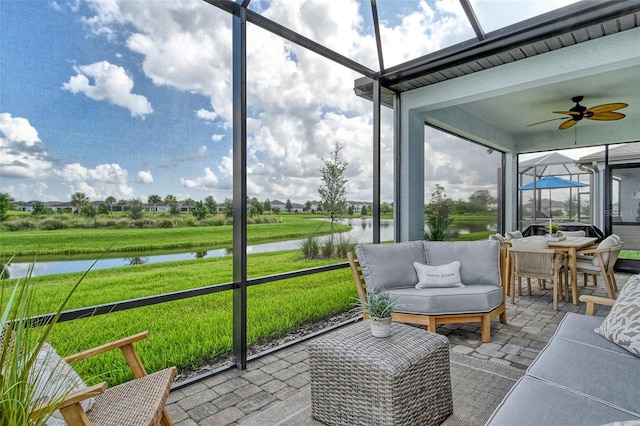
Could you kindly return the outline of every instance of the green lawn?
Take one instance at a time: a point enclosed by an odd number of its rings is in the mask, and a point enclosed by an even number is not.
[[[110,229],[106,228],[94,229],[72,229],[45,231],[39,230],[29,230],[13,232],[5,231],[0,232],[0,256],[5,259],[11,256],[32,256],[37,252],[41,255],[93,254],[102,252],[113,244],[112,252],[127,252],[200,248],[230,247],[232,243],[232,225],[197,227],[187,227],[160,229]],[[293,215],[282,216],[282,221],[278,223],[248,225],[248,243],[253,244],[272,241],[281,241],[306,237],[313,234],[321,235],[329,233],[330,224],[326,221],[314,220]],[[335,229],[339,232],[349,230],[349,226],[337,225]]]
[[[144,330],[150,330],[150,337],[138,346],[145,365],[152,372],[174,364],[183,371],[203,365],[217,356],[230,351],[232,343],[232,291],[225,292],[57,324],[49,341],[64,356]],[[283,334],[306,322],[316,320],[351,308],[352,299],[356,294],[350,271],[346,269],[248,287],[248,309],[247,322],[249,343]],[[91,271],[70,301],[69,309],[135,298],[232,281],[232,257],[224,257]],[[251,255],[248,259],[248,277],[264,276],[344,261],[336,259],[317,261],[299,260],[299,250]],[[32,278],[39,313],[50,313],[82,274],[75,273]],[[121,355],[115,352],[81,362],[77,366],[81,375],[90,382],[106,380],[112,385],[122,382],[130,377]]]

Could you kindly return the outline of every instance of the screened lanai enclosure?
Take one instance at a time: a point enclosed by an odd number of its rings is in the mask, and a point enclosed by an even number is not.
[[[637,150],[618,154],[628,146],[637,146],[640,126],[640,0],[571,2],[464,0],[443,2],[410,0],[293,1],[221,0],[162,2],[122,1],[55,6],[45,13],[31,2],[1,2],[2,27],[25,28],[11,36],[21,51],[32,51],[20,69],[7,69],[11,58],[3,53],[1,112],[5,121],[23,117],[29,94],[40,106],[30,119],[32,139],[16,139],[16,146],[37,144],[24,152],[41,152],[50,137],[76,149],[60,172],[47,172],[65,185],[60,197],[83,188],[96,199],[117,193],[117,198],[146,197],[155,192],[169,192],[198,201],[212,194],[220,205],[229,204],[233,222],[232,279],[221,282],[202,276],[189,289],[151,290],[134,299],[78,308],[63,315],[63,320],[124,311],[137,312],[140,320],[172,304],[220,296],[219,308],[231,314],[222,321],[193,329],[193,340],[225,332],[231,342],[234,367],[247,368],[248,347],[260,337],[261,314],[277,317],[292,327],[301,321],[296,315],[305,307],[294,304],[322,294],[322,286],[349,279],[348,264],[340,259],[316,266],[279,271],[277,261],[259,270],[248,255],[250,199],[317,203],[320,169],[337,145],[346,166],[348,200],[371,205],[372,242],[381,243],[382,207],[391,208],[394,241],[422,240],[425,234],[425,207],[439,190],[458,207],[460,216],[484,215],[482,231],[502,232],[520,229],[547,212],[598,226],[606,233],[624,233],[625,249],[640,251],[640,222],[634,214],[640,195],[636,172],[640,159]],[[554,198],[544,191],[519,192],[518,187],[551,173],[586,184]],[[26,43],[26,32],[35,27],[13,18],[15,10],[27,7],[26,16],[55,14],[59,28],[45,27],[49,39]],[[288,306],[266,306],[260,299],[263,289],[292,282],[300,283]],[[29,187],[53,194],[55,182],[23,184],[17,158],[2,185],[15,191]],[[46,84],[37,72],[47,60],[58,75]],[[76,52],[58,63],[51,53],[65,46]],[[620,263],[627,270],[640,270],[635,260]],[[452,238],[479,230],[463,226]],[[56,123],[45,129],[45,116],[55,116]],[[133,160],[128,170],[119,164]],[[82,163],[82,153],[92,158]]]

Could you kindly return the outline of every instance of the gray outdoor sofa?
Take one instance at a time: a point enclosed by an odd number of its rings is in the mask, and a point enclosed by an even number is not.
[[[566,314],[553,337],[530,366],[525,374],[509,392],[487,422],[490,426],[532,425],[600,425],[623,421],[625,425],[640,425],[640,357],[640,302],[640,274],[631,277],[606,318],[572,313]],[[587,302],[587,313],[593,313],[593,303],[613,304],[612,299],[590,296],[581,296],[581,301]],[[609,327],[608,340],[594,330],[602,326]]]
[[[378,292],[384,289],[397,299],[397,307],[392,317],[393,321],[424,325],[432,332],[436,332],[437,324],[480,322],[482,341],[489,342],[491,338],[490,322],[492,318],[499,316],[501,322],[506,323],[505,289],[502,285],[500,245],[497,241],[453,242],[411,241],[391,244],[362,244],[355,247],[355,255],[349,252],[349,259],[359,297],[364,300],[366,292]]]

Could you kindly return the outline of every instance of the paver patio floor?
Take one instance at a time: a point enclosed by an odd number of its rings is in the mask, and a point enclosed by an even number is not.
[[[248,363],[246,371],[235,370],[227,371],[172,392],[169,396],[166,408],[169,415],[176,426],[240,425],[246,422],[258,413],[298,393],[310,384],[307,342],[302,342]],[[526,369],[553,334],[564,315],[568,312],[584,313],[586,307],[582,303],[578,306],[560,301],[558,311],[553,311],[550,290],[538,290],[534,283],[533,296],[528,296],[525,289],[522,297],[516,296],[516,304],[507,303],[508,324],[501,324],[497,319],[492,322],[492,342],[482,343],[478,324],[450,324],[439,326],[438,332],[449,337],[451,351],[468,356],[475,357],[518,368]],[[580,287],[580,294],[607,296],[601,279],[597,286]],[[625,284],[631,274],[616,274],[619,289]],[[606,316],[610,308],[600,307],[595,313],[599,316]]]

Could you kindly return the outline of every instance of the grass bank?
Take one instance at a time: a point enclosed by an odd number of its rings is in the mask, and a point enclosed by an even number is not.
[[[69,229],[48,231],[36,230],[29,230],[13,232],[4,231],[0,232],[0,256],[5,259],[11,256],[31,256],[37,252],[41,255],[64,255],[101,253],[113,243],[112,252],[132,252],[194,248],[231,247],[233,226],[231,225],[204,227],[186,227],[162,229]],[[280,222],[272,223],[248,225],[248,244],[303,238],[313,234],[321,235],[330,233],[330,226],[328,222],[290,215],[284,216]],[[347,231],[351,227],[344,225],[337,225],[337,232]]]
[[[147,368],[152,372],[174,364],[182,371],[193,369],[206,364],[219,355],[230,351],[232,343],[232,291],[220,293],[57,324],[49,341],[64,356],[143,330],[150,330],[150,338],[140,343],[138,347]],[[328,316],[351,308],[351,300],[356,294],[349,269],[345,269],[255,286],[248,288],[248,340],[250,344],[261,339],[268,339],[296,329],[301,324]],[[67,309],[83,307],[232,281],[232,257],[224,257],[91,271],[72,298]],[[248,277],[263,276],[324,265],[341,261],[336,259],[316,261],[299,260],[300,251],[292,251],[250,255],[248,259]],[[119,353],[112,353],[86,360],[77,366],[81,375],[90,382],[105,380],[114,385],[130,378],[127,367]],[[81,274],[61,274],[33,278],[35,297],[39,302],[37,308],[39,313],[51,312]]]

